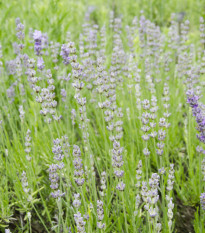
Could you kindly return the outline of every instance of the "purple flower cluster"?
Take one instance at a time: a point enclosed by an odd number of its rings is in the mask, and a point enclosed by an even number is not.
[[[39,56],[41,54],[42,46],[42,32],[37,30],[35,30],[33,34],[34,44],[34,50],[37,56]]]
[[[205,118],[204,105],[199,103],[199,98],[200,98],[197,94],[196,96],[193,89],[191,89],[186,92],[187,96],[187,101],[192,109],[193,116],[195,117],[197,124],[196,130],[197,129],[199,133],[198,135],[197,133],[197,138],[203,143],[205,143]],[[200,200],[202,209],[205,210],[205,193],[201,193]],[[203,166],[202,168],[202,174],[203,172]]]
[[[16,34],[17,38],[22,42],[24,40],[25,36],[24,30],[24,26],[21,22],[19,18],[16,18],[16,32],[17,30]],[[24,48],[24,44],[22,43],[21,42],[18,46],[19,49],[23,49]]]
[[[75,169],[74,173],[75,181],[78,186],[82,186],[83,185],[85,180],[84,178],[84,174],[83,165],[81,157],[81,152],[79,146],[75,145],[73,147],[73,154],[74,158],[73,162]]]
[[[39,57],[37,61],[37,67],[39,70],[43,70],[44,66],[45,67],[43,58],[41,57]]]
[[[58,172],[58,170],[62,170],[64,168],[64,164],[62,161],[64,157],[64,155],[61,144],[62,143],[62,139],[58,139],[57,137],[57,139],[53,141],[54,145],[52,149],[52,151],[54,155],[54,159],[60,162],[61,163],[52,164],[50,165],[49,170],[49,178],[51,182],[50,188],[54,190],[51,194],[52,197],[55,198],[59,198],[65,195],[65,193],[63,193],[58,189],[59,185],[59,182],[60,178]]]
[[[81,215],[80,211],[79,213],[78,211],[77,214],[74,214],[74,219],[76,224],[77,230],[77,232],[82,233],[86,233],[85,230],[85,225],[86,223]]]
[[[75,54],[76,50],[75,45],[73,42],[71,42],[67,44],[63,44],[61,48],[60,57],[61,55],[63,59],[63,63],[66,65],[70,64],[70,63],[72,59],[71,54]]]
[[[149,216],[152,218],[155,218],[158,214],[158,209],[157,205],[156,205],[159,199],[158,191],[159,185],[159,178],[160,178],[158,174],[154,172],[149,180],[149,185],[150,189],[148,189],[148,185],[147,182],[142,182],[142,188],[141,192],[142,198],[145,203],[144,208],[149,212]]]
[[[201,205],[203,210],[205,210],[205,193],[201,193],[200,200]]]
[[[103,229],[105,227],[105,223],[102,223],[104,217],[103,202],[104,201],[98,200],[97,201],[97,213],[98,219],[97,226],[99,229]]]
[[[200,104],[199,103],[198,101],[200,97],[196,95],[195,95],[193,90],[188,90],[186,94],[187,94],[187,101],[189,104],[191,106],[193,115],[196,119],[197,124],[197,128],[196,128],[200,134],[197,134],[197,138],[203,143],[205,143],[205,113],[203,109],[204,109],[204,105]]]

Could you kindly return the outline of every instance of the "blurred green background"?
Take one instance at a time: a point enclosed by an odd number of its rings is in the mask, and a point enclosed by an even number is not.
[[[139,15],[140,11],[143,10],[145,17],[154,21],[161,26],[165,26],[169,25],[171,17],[171,13],[176,13],[185,12],[185,18],[189,19],[193,28],[198,24],[200,16],[205,16],[205,0],[20,0],[16,1],[12,0],[0,0],[0,39],[3,45],[11,43],[10,39],[15,34],[15,18],[19,16],[24,23],[28,33],[29,27],[47,32],[51,40],[54,38],[60,42],[68,30],[72,33],[72,37],[76,38],[82,26],[85,13],[89,6],[93,6],[94,8],[92,15],[93,20],[101,25],[109,19],[109,13],[112,9],[117,15],[122,15],[125,23],[130,22],[134,16]]]

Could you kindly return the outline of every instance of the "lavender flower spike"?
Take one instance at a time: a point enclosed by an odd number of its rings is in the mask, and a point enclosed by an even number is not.
[[[36,55],[37,55],[39,56],[42,49],[42,35],[41,31],[35,30],[33,34],[33,38],[35,43],[34,45],[34,49],[36,53]]]
[[[204,211],[205,209],[205,193],[201,193],[200,200],[201,206]]]

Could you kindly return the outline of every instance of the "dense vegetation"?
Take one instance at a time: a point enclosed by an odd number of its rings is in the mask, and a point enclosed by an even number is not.
[[[174,1],[138,1],[128,0],[104,1],[100,0],[90,1],[0,1],[0,155],[0,232],[22,232],[89,232],[130,232],[204,232],[205,189],[205,108],[203,95],[205,82],[205,2],[200,0]]]

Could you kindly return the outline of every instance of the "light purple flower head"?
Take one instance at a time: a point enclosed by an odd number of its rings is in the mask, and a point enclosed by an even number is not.
[[[45,67],[43,58],[41,57],[39,57],[37,61],[37,66],[39,70],[43,70],[44,66]]]
[[[42,35],[41,31],[35,30],[33,34],[33,38],[35,43],[34,45],[34,49],[36,53],[36,55],[37,55],[39,56],[42,49]]]
[[[23,40],[25,36],[24,31],[24,25],[21,23],[20,18],[16,18],[16,31],[17,31],[16,35],[19,40]]]
[[[194,90],[189,90],[186,92],[187,96],[187,103],[189,103],[192,108],[194,108],[198,107],[198,104],[199,96],[195,95],[193,91]]]
[[[70,49],[68,45],[64,44],[63,44],[61,48],[60,57],[61,55],[63,59],[63,63],[66,65],[70,64]]]
[[[200,200],[201,205],[203,210],[205,210],[205,193],[201,193]]]
[[[37,30],[35,30],[33,34],[33,39],[36,40],[41,40],[42,36],[42,32]]]

